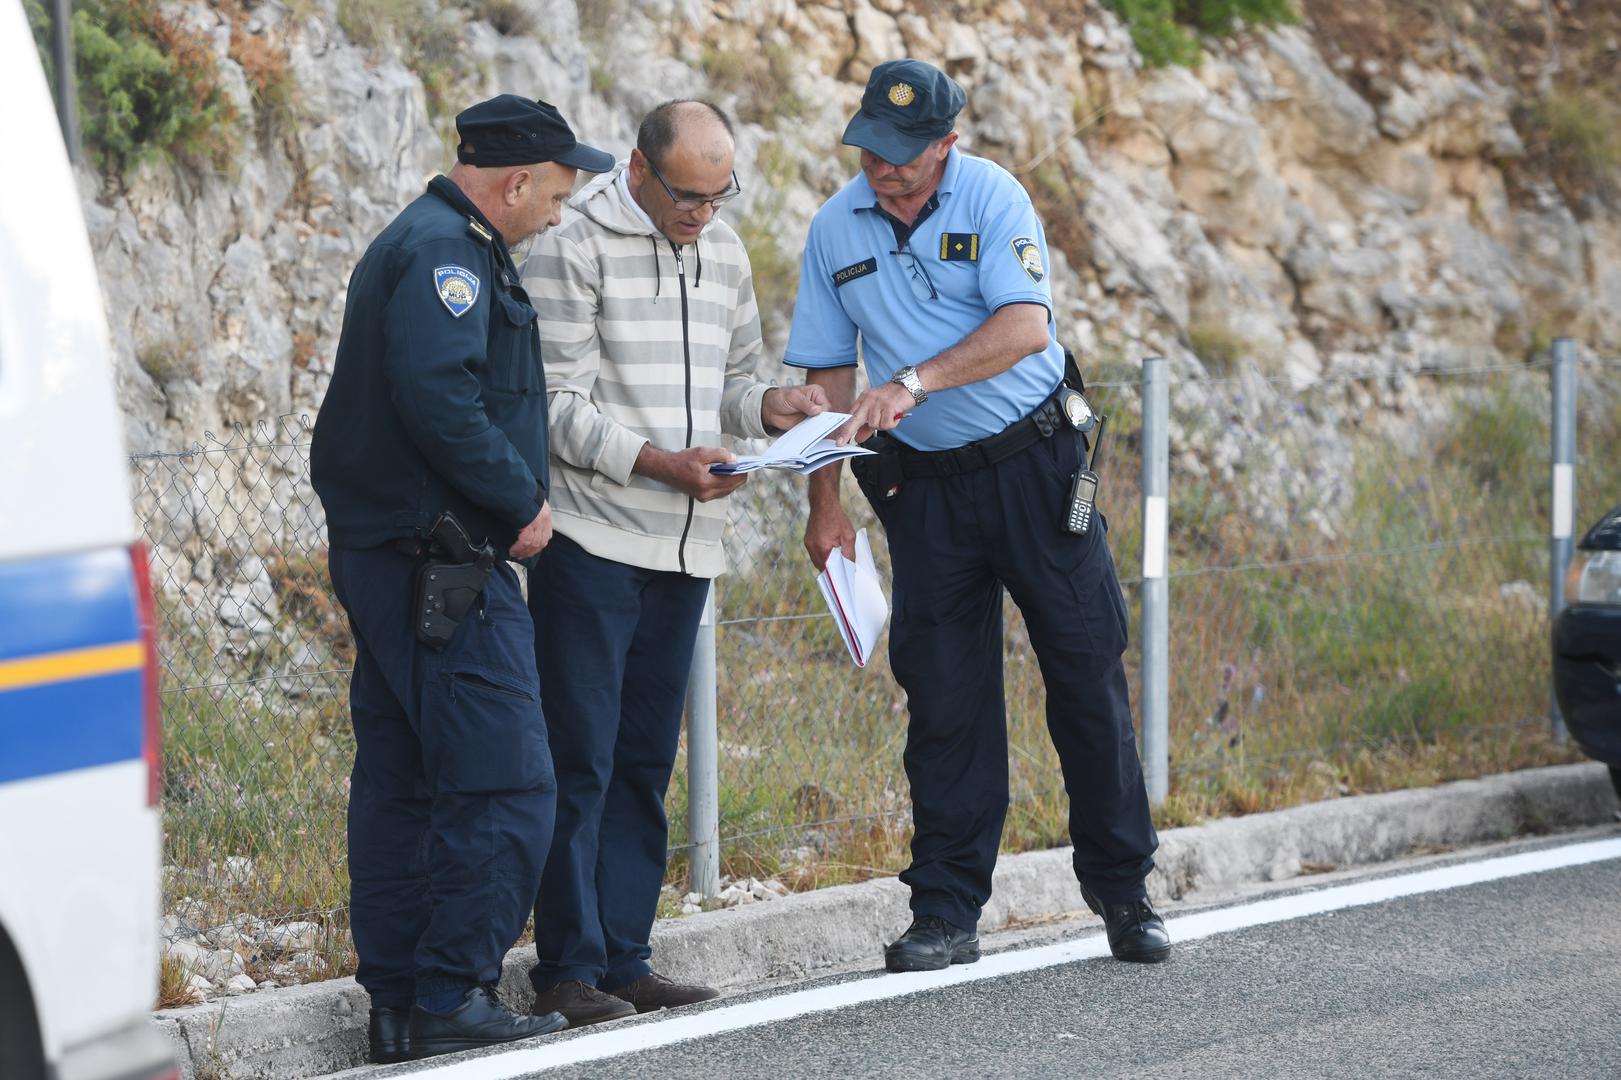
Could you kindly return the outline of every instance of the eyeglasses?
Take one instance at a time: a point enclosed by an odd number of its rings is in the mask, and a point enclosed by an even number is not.
[[[730,188],[713,197],[695,197],[690,193],[683,193],[684,197],[678,197],[665,181],[654,162],[649,157],[645,159],[652,174],[669,197],[675,209],[684,212],[695,211],[708,204],[718,210],[722,205],[742,193],[734,169]]]
[[[899,249],[893,250],[889,253],[902,259],[909,272],[908,283],[915,297],[920,300],[929,301],[938,299],[938,294],[929,277],[922,261],[910,251],[909,244]]]

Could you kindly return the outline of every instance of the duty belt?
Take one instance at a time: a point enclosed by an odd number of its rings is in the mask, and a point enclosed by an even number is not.
[[[1073,429],[1065,417],[1060,399],[1064,389],[1063,385],[1027,416],[991,437],[959,447],[937,451],[919,451],[893,439],[893,444],[898,450],[902,479],[935,478],[954,476],[992,466],[1012,457],[1038,442],[1059,432]]]

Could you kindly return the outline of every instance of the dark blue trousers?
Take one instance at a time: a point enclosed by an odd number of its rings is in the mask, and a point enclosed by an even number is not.
[[[348,614],[357,649],[350,698],[357,747],[350,792],[348,835],[352,933],[359,960],[357,979],[378,1006],[401,1007],[425,995],[496,981],[503,956],[523,930],[551,838],[556,792],[538,693],[531,622],[512,567],[500,562],[486,586],[481,609],[470,614],[442,652],[417,643],[410,621],[414,561],[386,547],[361,550],[333,548],[329,554],[334,591]]]
[[[676,754],[692,652],[709,582],[679,573],[648,570],[600,558],[558,534],[529,573],[529,593],[543,703],[558,785],[556,836],[546,863],[535,908],[537,964],[530,974],[538,992],[570,979],[613,990],[648,974],[649,940],[666,866],[667,830],[664,802]]]
[[[1081,538],[1063,530],[1061,516],[1081,453],[1078,436],[1064,432],[994,466],[951,477],[906,480],[895,499],[875,505],[889,542],[894,575],[889,654],[896,679],[908,694],[910,718],[904,761],[913,800],[912,864],[900,877],[912,888],[911,910],[972,929],[989,894],[1009,797],[1003,665],[1003,589],[1022,612],[1047,690],[1047,723],[1059,757],[1071,806],[1070,823],[1077,877],[1107,903],[1141,898],[1157,845],[1134,739],[1122,659],[1127,637],[1126,609],[1101,523]]]

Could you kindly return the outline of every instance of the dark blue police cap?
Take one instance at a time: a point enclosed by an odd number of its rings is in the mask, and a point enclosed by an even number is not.
[[[504,94],[471,106],[455,117],[459,140],[456,157],[462,163],[479,167],[530,165],[549,161],[588,172],[601,173],[611,169],[615,159],[606,152],[579,142],[558,110],[548,102]]]
[[[859,110],[846,127],[842,142],[869,150],[892,165],[902,165],[915,159],[929,143],[950,133],[967,97],[961,87],[941,70],[914,58],[884,62],[871,71]]]

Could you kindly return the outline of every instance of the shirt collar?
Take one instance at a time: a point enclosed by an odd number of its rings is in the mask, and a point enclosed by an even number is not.
[[[480,224],[489,233],[492,245],[505,265],[516,275],[516,269],[509,250],[501,234],[459,187],[445,175],[437,175],[428,184],[428,192],[440,198],[457,211]]]

